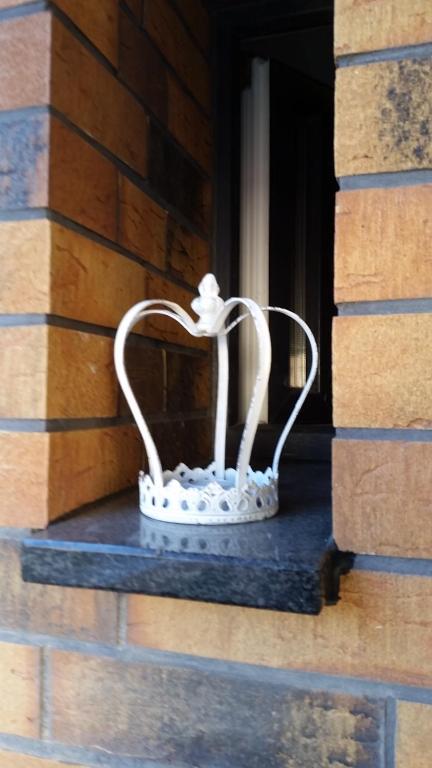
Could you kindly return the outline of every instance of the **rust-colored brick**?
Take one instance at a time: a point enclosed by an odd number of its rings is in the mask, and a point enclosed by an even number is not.
[[[102,3],[94,3],[87,0],[54,0],[55,4],[76,24],[81,31],[107,58],[112,64],[117,65],[118,39],[118,0],[106,0]]]
[[[360,66],[342,68],[337,71],[336,86],[336,128],[335,144],[337,176],[431,168],[432,159],[432,133],[431,129],[432,95],[430,84],[432,73],[432,60],[419,60],[408,59],[401,61],[383,62]]]
[[[432,428],[432,391],[427,371],[432,368],[432,314],[425,314],[341,317],[334,320],[333,349],[334,418],[335,426],[342,427]]]
[[[400,557],[428,558],[432,556],[432,532],[430,524],[430,490],[432,486],[432,444],[425,442],[337,440],[333,442],[333,523],[336,542],[342,550]]]
[[[5,526],[42,528],[48,523],[49,470],[49,435],[45,433],[33,433],[0,431],[0,525]]]
[[[3,734],[12,734],[29,738],[38,738],[39,732],[39,668],[40,650],[27,645],[22,645],[7,643],[0,643],[0,689],[2,693],[0,700],[0,729]]]
[[[336,0],[335,7],[335,55],[357,52],[368,51],[429,42],[432,38],[432,7],[429,0],[411,0],[407,2],[396,0],[381,0],[377,2],[371,2],[367,0]]]
[[[335,302],[415,298],[432,296],[432,275],[430,249],[432,238],[432,184],[391,189],[372,189],[340,192],[337,197],[336,212],[335,287]]]
[[[167,215],[166,211],[159,206],[140,189],[126,178],[121,176],[119,182],[119,240],[123,246],[148,262],[162,269],[165,265],[165,254]]]
[[[430,641],[430,623],[432,619],[432,584],[429,578],[374,572],[354,571],[348,576],[343,578],[340,599],[337,605],[325,608],[317,617],[177,600],[142,596],[130,596],[128,609],[129,641],[156,649],[276,668],[295,669],[330,674],[382,680],[427,687],[432,685],[432,647]]]
[[[432,761],[432,706],[411,702],[399,701],[397,709],[397,723],[396,768],[430,768]]]
[[[167,258],[170,271],[178,277],[187,282],[196,289],[200,281],[209,269],[210,265],[209,246],[207,242],[180,225],[170,218],[169,222],[167,246]]]

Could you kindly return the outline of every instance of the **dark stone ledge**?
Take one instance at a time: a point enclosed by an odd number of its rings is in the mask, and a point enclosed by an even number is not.
[[[138,509],[137,492],[128,492],[83,508],[76,513],[23,540],[22,549],[22,569],[24,581],[148,594],[311,614],[319,613],[324,604],[334,604],[338,600],[339,576],[351,567],[352,555],[337,551],[331,537],[330,486],[330,465],[325,462],[292,462],[284,468],[281,490],[281,510],[275,518],[263,522],[222,526],[189,526],[157,522],[143,516]]]

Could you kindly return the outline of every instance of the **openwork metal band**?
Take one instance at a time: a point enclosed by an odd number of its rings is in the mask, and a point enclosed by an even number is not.
[[[149,474],[139,473],[140,507],[143,513],[155,519],[182,523],[205,524],[235,523],[265,519],[278,511],[278,467],[284,444],[311,387],[317,371],[318,355],[316,342],[307,324],[295,313],[279,307],[262,307],[252,300],[245,298],[231,298],[224,302],[219,295],[219,288],[213,274],[207,274],[199,284],[199,296],[192,301],[192,308],[199,317],[197,323],[177,304],[169,301],[147,300],[134,305],[122,319],[116,335],[114,351],[115,365],[119,382],[144,442],[149,462]],[[156,447],[147,424],[134,395],[125,369],[124,352],[127,336],[138,322],[148,316],[157,314],[168,317],[177,322],[194,337],[217,337],[218,359],[218,380],[214,451],[214,461],[209,467],[190,469],[182,463],[172,471],[163,471]],[[305,385],[279,438],[271,467],[264,472],[254,472],[249,464],[262,406],[267,390],[271,364],[271,341],[265,313],[270,311],[281,313],[299,324],[307,336],[311,349],[311,366]],[[252,319],[257,334],[258,360],[256,380],[241,440],[236,468],[226,468],[225,461],[229,373],[228,336],[232,329],[247,317]],[[243,312],[230,323],[228,318],[236,308]]]

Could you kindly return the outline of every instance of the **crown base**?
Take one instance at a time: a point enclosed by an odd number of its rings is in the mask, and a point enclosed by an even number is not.
[[[180,464],[172,471],[164,471],[163,476],[164,486],[160,489],[156,487],[150,475],[141,472],[139,476],[140,510],[146,516],[160,521],[184,524],[209,525],[234,524],[264,520],[275,515],[278,510],[278,488],[277,479],[269,467],[265,472],[248,469],[247,480],[241,491],[236,488],[237,470],[232,468],[226,469],[222,477],[217,477],[215,464],[211,463],[208,467],[191,469],[184,464]]]

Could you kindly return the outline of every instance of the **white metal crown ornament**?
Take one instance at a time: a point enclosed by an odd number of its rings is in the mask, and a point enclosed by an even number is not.
[[[145,515],[163,521],[190,524],[214,524],[237,523],[262,520],[274,516],[278,509],[278,467],[283,446],[315,378],[318,358],[317,346],[311,330],[299,316],[289,310],[277,307],[264,307],[247,298],[231,298],[224,302],[219,295],[219,287],[213,274],[206,274],[199,286],[199,296],[192,301],[192,308],[199,318],[196,323],[178,304],[164,300],[146,300],[135,305],[123,317],[116,335],[114,353],[116,372],[122,389],[141,434],[148,455],[149,473],[139,472],[140,508]],[[172,471],[163,471],[158,453],[147,424],[131,388],[124,364],[124,350],[127,337],[135,323],[152,314],[166,316],[176,321],[194,337],[216,337],[218,354],[218,379],[216,417],[214,444],[214,460],[208,467],[191,469],[181,463]],[[255,471],[249,466],[250,458],[263,402],[267,391],[271,362],[271,346],[269,330],[265,315],[269,311],[282,313],[299,324],[308,338],[312,353],[310,370],[304,387],[277,443],[272,464],[265,472]],[[248,316],[252,318],[256,330],[258,346],[258,359],[256,379],[240,445],[236,468],[226,468],[225,463],[229,368],[228,359],[228,335],[232,329]],[[236,307],[247,310],[229,323],[229,316]]]

